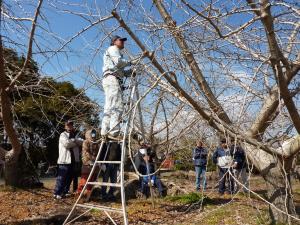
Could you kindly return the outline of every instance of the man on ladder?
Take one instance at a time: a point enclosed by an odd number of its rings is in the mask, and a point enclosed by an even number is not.
[[[117,35],[112,37],[111,41],[111,45],[105,52],[103,58],[103,79],[102,83],[104,91],[105,97],[104,113],[102,121],[101,134],[103,140],[114,139],[113,143],[107,143],[106,152],[107,158],[112,161],[120,160],[121,151],[117,151],[120,145],[116,142],[123,140],[121,132],[121,117],[124,111],[122,94],[124,89],[123,84],[123,78],[126,77],[135,76],[135,73],[132,68],[126,70],[125,68],[137,64],[141,57],[140,57],[132,61],[125,60],[122,53],[126,39]],[[109,178],[111,183],[116,183],[117,179],[117,173],[119,166],[115,164],[104,164],[105,169],[103,181],[107,183]],[[113,194],[114,190],[114,187],[110,187],[109,193],[106,193],[106,187],[102,186],[101,190],[102,198],[105,200],[114,200],[115,198]]]
[[[131,69],[125,70],[125,67],[128,67],[137,64],[146,53],[145,53],[140,57],[131,61],[124,59],[121,50],[124,49],[124,45],[128,38],[122,38],[116,35],[112,37],[111,45],[104,54],[103,59],[103,79],[102,83],[104,91],[105,97],[104,113],[102,121],[101,132],[102,137],[112,137],[121,139],[120,136],[120,121],[123,110],[122,93],[122,81],[124,77],[128,77],[136,73]]]
[[[103,63],[103,86],[105,97],[104,115],[103,117],[101,131],[102,141],[100,145],[96,160],[87,179],[87,181],[80,194],[63,224],[69,224],[76,220],[83,215],[94,209],[103,211],[113,224],[117,224],[110,214],[111,213],[122,213],[124,225],[128,225],[126,206],[124,180],[124,166],[126,146],[125,140],[129,129],[132,113],[125,114],[127,119],[124,125],[124,131],[122,134],[120,123],[122,123],[125,115],[123,112],[122,89],[122,81],[124,77],[129,77],[133,78],[135,76],[133,69],[125,70],[125,68],[136,64],[145,56],[150,53],[145,52],[140,56],[132,61],[128,61],[123,58],[121,51],[124,47],[124,42],[128,39],[118,36],[114,36],[111,41],[111,45],[104,54]],[[111,194],[106,192],[106,187],[110,187],[113,193],[115,187],[120,188],[122,207],[111,207],[106,205],[102,205],[94,202],[90,203],[86,202],[82,203],[79,202],[88,186],[89,185],[105,187],[101,189],[105,196]],[[102,167],[106,167],[107,176],[104,175],[103,180],[101,182],[97,179],[93,181],[92,176],[98,166]],[[136,90],[136,84],[135,79],[131,79],[129,87],[130,93],[128,97],[129,109],[133,106],[134,94]],[[76,207],[86,208],[87,210],[74,218],[71,218]],[[120,181],[116,183],[116,170],[110,171],[113,166],[120,169]],[[97,178],[100,177],[98,172]],[[112,198],[104,198],[109,200]],[[110,182],[107,181],[109,177]],[[102,153],[104,157],[101,157]]]

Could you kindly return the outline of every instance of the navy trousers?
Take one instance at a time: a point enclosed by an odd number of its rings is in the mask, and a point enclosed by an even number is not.
[[[117,181],[117,174],[119,166],[115,164],[107,164],[107,166],[103,176],[103,182],[108,182],[110,179],[110,183],[116,183]],[[102,185],[101,192],[103,196],[107,195],[107,187]],[[110,187],[108,194],[109,196],[113,195],[115,189],[114,187]]]
[[[219,168],[219,193],[223,195],[226,189],[226,181],[228,184],[228,192],[232,194],[234,193],[234,180],[232,176],[233,172],[231,168]],[[229,173],[230,170],[231,174]]]
[[[71,167],[70,176],[67,177],[66,186],[64,193],[65,194],[69,192],[70,190],[71,183],[73,182],[73,192],[76,192],[78,188],[78,183],[79,171],[79,167],[81,170],[80,163],[76,162],[71,164],[72,165]]]
[[[71,164],[59,164],[58,167],[58,175],[56,180],[56,184],[54,192],[55,195],[60,195],[60,196],[64,195],[68,184],[68,182],[72,174],[72,169]]]

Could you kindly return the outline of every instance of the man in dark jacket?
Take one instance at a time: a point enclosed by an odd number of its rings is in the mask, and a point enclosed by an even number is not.
[[[230,148],[231,150],[234,154],[234,170],[233,168],[234,175],[239,182],[243,185],[243,191],[247,193],[248,183],[246,169],[247,168],[246,155],[244,149],[239,145],[238,144],[235,139],[231,139],[231,146]],[[241,185],[240,184],[236,182],[235,189],[236,187],[235,191],[237,191],[239,190]]]
[[[203,190],[205,190],[206,184],[206,175],[207,157],[207,151],[203,146],[203,145],[202,141],[198,141],[195,149],[193,149],[193,160],[195,168],[196,176],[196,191],[199,191],[200,189],[200,183],[201,177],[202,175],[203,185]]]
[[[149,175],[155,172],[155,162],[156,154],[152,149],[150,145],[145,144],[141,144],[140,149],[139,149],[137,154],[135,157],[135,165],[138,170],[140,174],[144,175],[144,176],[140,178],[140,192],[146,197],[150,196],[149,195],[149,188],[148,190],[149,185],[150,185],[157,188],[159,192],[159,195],[162,196],[163,194],[163,187],[161,182],[157,174],[151,175]]]
[[[233,167],[234,163],[233,154],[234,154],[228,146],[226,142],[226,139],[222,139],[221,142],[221,146],[216,149],[213,155],[213,162],[218,165],[219,169],[219,192],[222,196],[225,192],[226,187],[225,185],[227,180],[228,184],[228,192],[231,194],[235,193],[234,192],[234,180],[232,176],[233,172]]]
[[[147,176],[142,177],[141,186],[141,190],[145,197],[146,196],[147,198],[148,193],[147,189],[149,189],[146,187],[150,185],[157,188],[159,192],[159,196],[162,197],[163,195],[163,189],[162,184],[157,174],[153,174],[154,173],[155,171],[155,166],[153,162],[149,162],[151,156],[145,155],[143,156],[144,164],[143,162],[141,166],[143,166],[146,168],[144,169],[146,173],[141,174],[143,175],[149,175]],[[154,175],[151,175],[148,174],[152,174]]]

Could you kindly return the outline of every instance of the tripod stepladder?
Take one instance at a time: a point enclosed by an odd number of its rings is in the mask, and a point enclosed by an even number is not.
[[[128,221],[126,209],[125,187],[124,174],[124,165],[126,153],[126,141],[128,134],[130,125],[131,117],[131,110],[133,105],[134,95],[136,88],[136,82],[134,77],[132,77],[130,83],[130,93],[128,97],[128,108],[124,110],[122,118],[120,123],[125,122],[124,132],[123,133],[122,140],[116,140],[108,137],[107,140],[102,140],[96,159],[93,165],[90,173],[87,179],[87,181],[82,190],[71,210],[63,224],[70,224],[92,210],[99,210],[105,213],[106,216],[110,219],[112,223],[116,225],[118,224],[110,213],[116,213],[122,215],[122,220],[124,225],[128,225]],[[121,207],[110,207],[105,205],[101,203],[80,203],[80,200],[83,199],[83,194],[89,185],[101,187],[112,187],[120,189],[121,201]],[[103,165],[107,165],[110,164],[119,165],[120,175],[120,182],[116,183],[106,182],[98,182],[100,173],[98,173],[96,181],[92,182],[91,181],[92,176],[95,171]],[[106,157],[110,150],[110,146],[113,142],[121,145],[121,155],[120,160],[106,160]],[[86,209],[84,212],[72,219],[72,217],[76,208],[82,208]],[[100,155],[101,155],[105,145],[107,145],[104,160],[100,159]],[[123,119],[127,116],[126,120]]]

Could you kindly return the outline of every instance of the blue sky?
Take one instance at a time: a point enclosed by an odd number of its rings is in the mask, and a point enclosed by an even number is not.
[[[105,38],[107,34],[105,31],[116,29],[114,33],[122,35],[129,36],[121,29],[117,29],[118,23],[113,19],[97,25],[77,37],[58,53],[53,56],[53,53],[39,54],[39,48],[45,51],[50,51],[58,49],[68,40],[78,32],[89,25],[88,19],[92,22],[109,15],[113,7],[113,1],[95,0],[65,0],[64,2],[56,0],[44,0],[41,17],[39,17],[34,48],[34,58],[40,66],[41,73],[45,75],[54,77],[60,80],[66,80],[71,81],[76,87],[85,88],[88,96],[103,106],[103,94],[100,89],[101,85],[99,81],[102,75],[102,54],[109,45],[109,38]],[[144,23],[143,13],[143,9],[133,6],[127,5],[127,1],[122,1],[117,10],[133,29],[137,28],[136,23]],[[12,4],[11,9],[17,16],[25,16],[32,17],[36,2],[28,0],[20,1],[24,7],[20,11],[20,7]],[[25,46],[13,46],[21,53],[26,51],[28,31],[23,31],[15,25],[16,29],[11,38],[15,40],[19,43],[25,44]],[[176,4],[171,1],[167,1],[168,8],[179,25],[191,16],[176,8]],[[143,4],[146,12],[156,21],[161,21],[161,17],[149,1],[135,1]],[[154,37],[154,44],[150,35],[140,30],[133,30],[144,43],[148,44],[154,49],[153,45],[159,45]],[[229,17],[230,24],[237,25],[243,23],[253,16],[249,14],[245,13],[241,15],[236,15]],[[126,48],[133,54],[140,53],[135,44],[129,37]],[[176,46],[173,40],[163,39],[164,43],[164,50],[168,53],[169,48]],[[209,70],[214,67],[205,60],[199,62],[203,69],[208,71],[205,75],[209,77]],[[196,29],[186,31],[187,35],[200,31]],[[165,31],[157,31],[158,34],[168,38]],[[246,67],[242,69],[236,64],[236,70],[240,72],[245,71]],[[25,21],[23,24],[30,28],[30,23]],[[227,3],[224,7],[232,8],[233,6]],[[194,0],[188,2],[193,3],[198,2]],[[93,74],[93,78],[87,71],[87,70]],[[228,93],[229,95],[233,92],[229,89]],[[218,52],[213,54],[218,57]],[[217,71],[216,74],[221,73],[221,71]],[[99,78],[97,83],[95,77]],[[8,5],[11,1],[6,1]],[[224,3],[219,1],[220,5]]]

